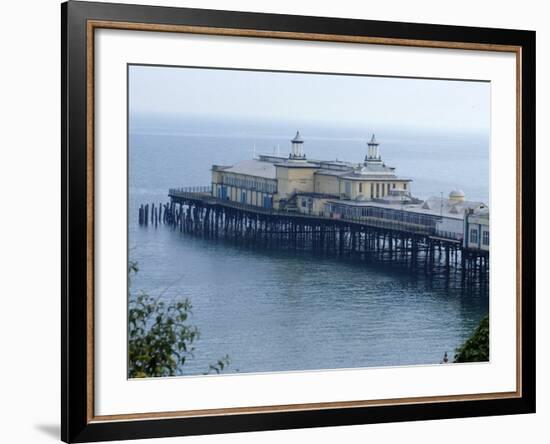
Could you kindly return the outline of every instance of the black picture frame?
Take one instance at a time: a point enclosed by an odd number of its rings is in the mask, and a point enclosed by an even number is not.
[[[300,428],[528,413],[535,412],[535,90],[535,31],[528,31],[301,16],[69,1],[61,5],[62,166],[61,184],[62,188],[62,312],[61,439],[66,442],[82,442]],[[90,416],[89,375],[93,370],[88,359],[91,316],[87,299],[89,287],[89,193],[87,147],[91,137],[88,131],[87,80],[90,74],[87,63],[88,24],[90,20],[239,29],[340,36],[367,36],[373,38],[472,43],[488,45],[512,45],[521,48],[521,185],[521,258],[521,323],[521,396],[511,398],[432,402],[320,409],[316,410],[241,413],[228,415],[141,419],[110,421],[96,421]]]

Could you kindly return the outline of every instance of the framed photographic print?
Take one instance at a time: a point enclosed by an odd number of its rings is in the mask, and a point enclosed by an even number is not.
[[[62,290],[62,440],[76,442],[524,413],[535,412],[535,32],[525,31],[68,1],[62,5]]]

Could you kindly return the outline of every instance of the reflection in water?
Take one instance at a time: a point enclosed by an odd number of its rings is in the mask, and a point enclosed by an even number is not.
[[[143,244],[131,253],[140,260],[140,271],[133,286],[159,295],[169,282],[172,286],[163,294],[165,298],[189,297],[194,305],[192,322],[202,330],[194,358],[182,369],[182,374],[198,374],[204,371],[210,362],[227,353],[231,357],[232,365],[228,371],[255,372],[439,363],[445,351],[450,353],[467,338],[488,309],[488,299],[485,288],[462,288],[458,275],[442,273],[427,277],[420,273],[401,268],[388,268],[382,265],[359,263],[352,259],[324,258],[303,252],[262,251],[236,247],[225,243],[197,238],[163,227],[156,229],[150,227],[139,229]],[[170,245],[170,248],[146,249],[151,244]]]

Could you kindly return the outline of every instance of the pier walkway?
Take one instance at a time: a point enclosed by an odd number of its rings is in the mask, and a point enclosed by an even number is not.
[[[458,245],[460,241],[454,238],[444,238],[435,235],[435,230],[430,227],[422,225],[371,217],[333,217],[321,215],[312,215],[269,208],[264,208],[256,206],[222,199],[212,196],[207,192],[193,192],[181,189],[169,189],[169,196],[173,202],[180,203],[187,203],[192,202],[197,205],[201,205],[213,208],[224,208],[238,210],[253,214],[258,214],[284,218],[289,217],[304,221],[329,222],[337,224],[348,224],[352,225],[391,230],[436,238],[442,241]]]
[[[211,239],[224,239],[238,245],[266,249],[273,248],[289,250],[308,250],[317,254],[354,257],[361,260],[404,265],[413,268],[422,268],[427,275],[437,268],[460,270],[464,279],[488,283],[489,257],[488,252],[464,249],[460,240],[455,238],[447,238],[435,233],[435,227],[373,217],[350,218],[327,215],[312,215],[261,207],[220,199],[212,196],[207,188],[197,187],[193,189],[169,189],[170,203],[146,204],[139,207],[139,224],[143,226],[165,224],[184,233]]]

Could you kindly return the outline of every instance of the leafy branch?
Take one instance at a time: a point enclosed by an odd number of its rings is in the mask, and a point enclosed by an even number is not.
[[[193,345],[200,335],[198,328],[188,323],[189,318],[192,313],[192,306],[188,298],[181,301],[167,303],[157,298],[153,298],[146,293],[142,292],[137,295],[130,294],[128,313],[128,378],[135,378],[175,376],[179,370],[193,354],[195,349]],[[210,365],[207,374],[214,372],[219,375],[229,364],[229,357],[226,355],[214,364]],[[128,265],[129,280],[131,284],[131,275],[137,273],[139,269],[136,262],[130,261]]]
[[[478,326],[469,339],[460,347],[456,351],[454,362],[484,362],[489,361],[489,316],[485,316],[480,322]]]

